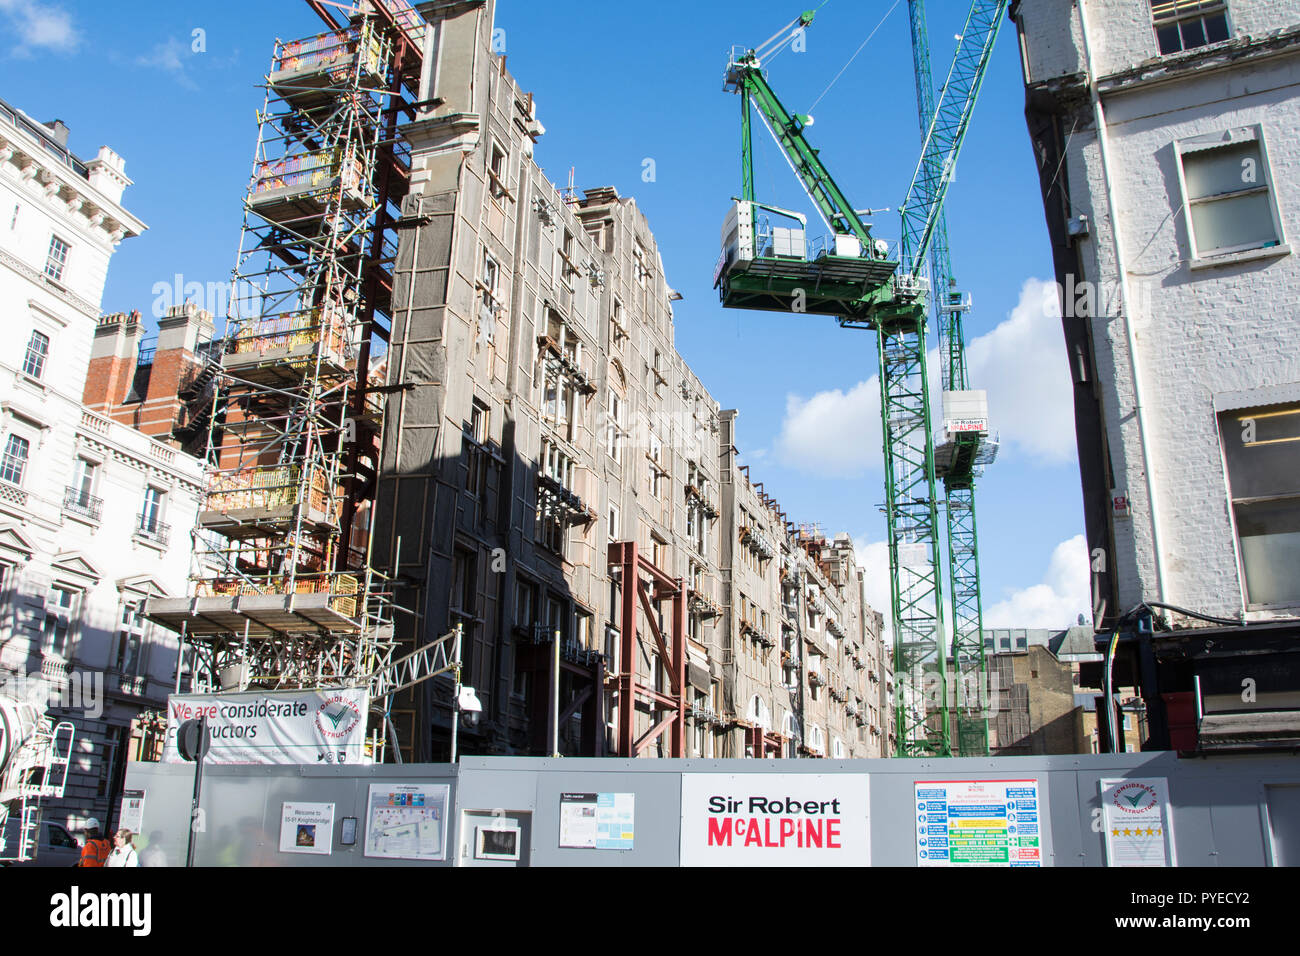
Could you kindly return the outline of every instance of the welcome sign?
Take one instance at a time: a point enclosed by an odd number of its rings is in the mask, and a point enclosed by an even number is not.
[[[211,749],[204,760],[214,764],[268,764],[367,763],[364,749],[368,698],[365,688],[339,688],[317,690],[237,693],[206,695],[170,695],[167,712],[167,738],[162,761],[170,763],[183,762],[176,747],[176,732],[183,721],[205,717],[211,736]]]

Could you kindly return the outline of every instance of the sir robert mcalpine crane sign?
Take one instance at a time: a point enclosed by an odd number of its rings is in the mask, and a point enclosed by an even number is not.
[[[683,865],[782,866],[862,866],[870,863],[869,788],[867,775],[845,774],[687,774],[682,779],[681,861]]]

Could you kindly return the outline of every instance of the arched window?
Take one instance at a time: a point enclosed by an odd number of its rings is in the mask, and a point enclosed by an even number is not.
[[[810,728],[808,740],[808,748],[815,753],[819,755],[825,753],[824,734],[821,728],[817,723]]]
[[[752,722],[761,727],[766,731],[770,729],[770,713],[764,701],[756,694],[752,699],[750,705],[749,717]]]
[[[832,738],[832,757],[835,759],[844,759],[846,755],[843,743],[839,738]]]
[[[786,711],[783,722],[783,733],[787,739],[784,745],[785,757],[796,757],[799,739],[798,726],[793,713]]]

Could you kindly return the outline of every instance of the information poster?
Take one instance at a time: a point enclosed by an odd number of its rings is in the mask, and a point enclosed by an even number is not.
[[[682,817],[680,858],[683,866],[865,866],[870,864],[870,820],[869,777],[865,774],[720,774],[686,773],[682,775]]]
[[[920,866],[998,867],[1042,866],[1042,853],[1038,781],[1027,780],[915,781],[917,859]]]
[[[445,830],[450,789],[448,785],[381,783],[369,787],[367,822],[364,855],[368,857],[439,861],[445,859]]]
[[[1159,867],[1175,865],[1168,801],[1168,782],[1166,778],[1147,778],[1143,779],[1102,779],[1100,783],[1105,829],[1105,842],[1108,865],[1120,867]]]
[[[334,803],[297,803],[283,802],[279,846],[280,852],[327,855],[332,851]]]
[[[560,797],[560,847],[619,850],[632,850],[634,841],[634,793],[562,793]]]
[[[143,829],[143,820],[146,792],[142,790],[124,790],[122,795],[119,812],[119,828],[129,829],[133,834],[140,834]]]

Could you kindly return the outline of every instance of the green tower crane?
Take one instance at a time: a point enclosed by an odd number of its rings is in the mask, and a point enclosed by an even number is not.
[[[724,79],[724,90],[740,94],[742,115],[742,191],[723,224],[721,253],[714,276],[724,307],[833,315],[842,327],[875,330],[880,369],[886,512],[891,576],[891,621],[894,635],[896,751],[899,755],[951,755],[952,749],[944,626],[935,456],[926,365],[926,319],[929,287],[921,272],[991,50],[991,36],[978,43],[979,56],[962,56],[981,39],[972,32],[964,36],[944,98],[922,150],[922,155],[902,209],[902,235],[896,258],[885,241],[875,238],[804,136],[813,119],[787,111],[767,81],[761,64],[813,22],[808,10],[756,49],[734,50]],[[755,111],[779,145],[831,233],[825,242],[808,246],[803,229],[772,227],[770,215],[806,223],[801,215],[756,201],[754,193],[751,117]],[[971,10],[996,5],[1004,12],[1007,0],[974,0]]]
[[[971,390],[964,349],[963,316],[970,310],[970,296],[959,291],[953,275],[944,210],[940,208],[929,247],[933,319],[939,331],[945,441],[936,450],[936,471],[945,489],[952,638],[951,655],[955,671],[956,751],[963,756],[988,754],[987,690],[988,684],[983,636],[974,481],[996,454],[997,444],[989,439],[985,392]],[[931,72],[925,0],[908,0],[920,133],[928,142],[939,120]],[[961,44],[943,95],[970,82],[960,78],[976,68],[979,56],[994,43],[1002,17],[997,3],[974,4],[961,36],[974,35],[985,39],[980,50]],[[930,169],[930,179],[937,179],[942,169]],[[927,150],[925,156],[933,161],[938,159]]]

